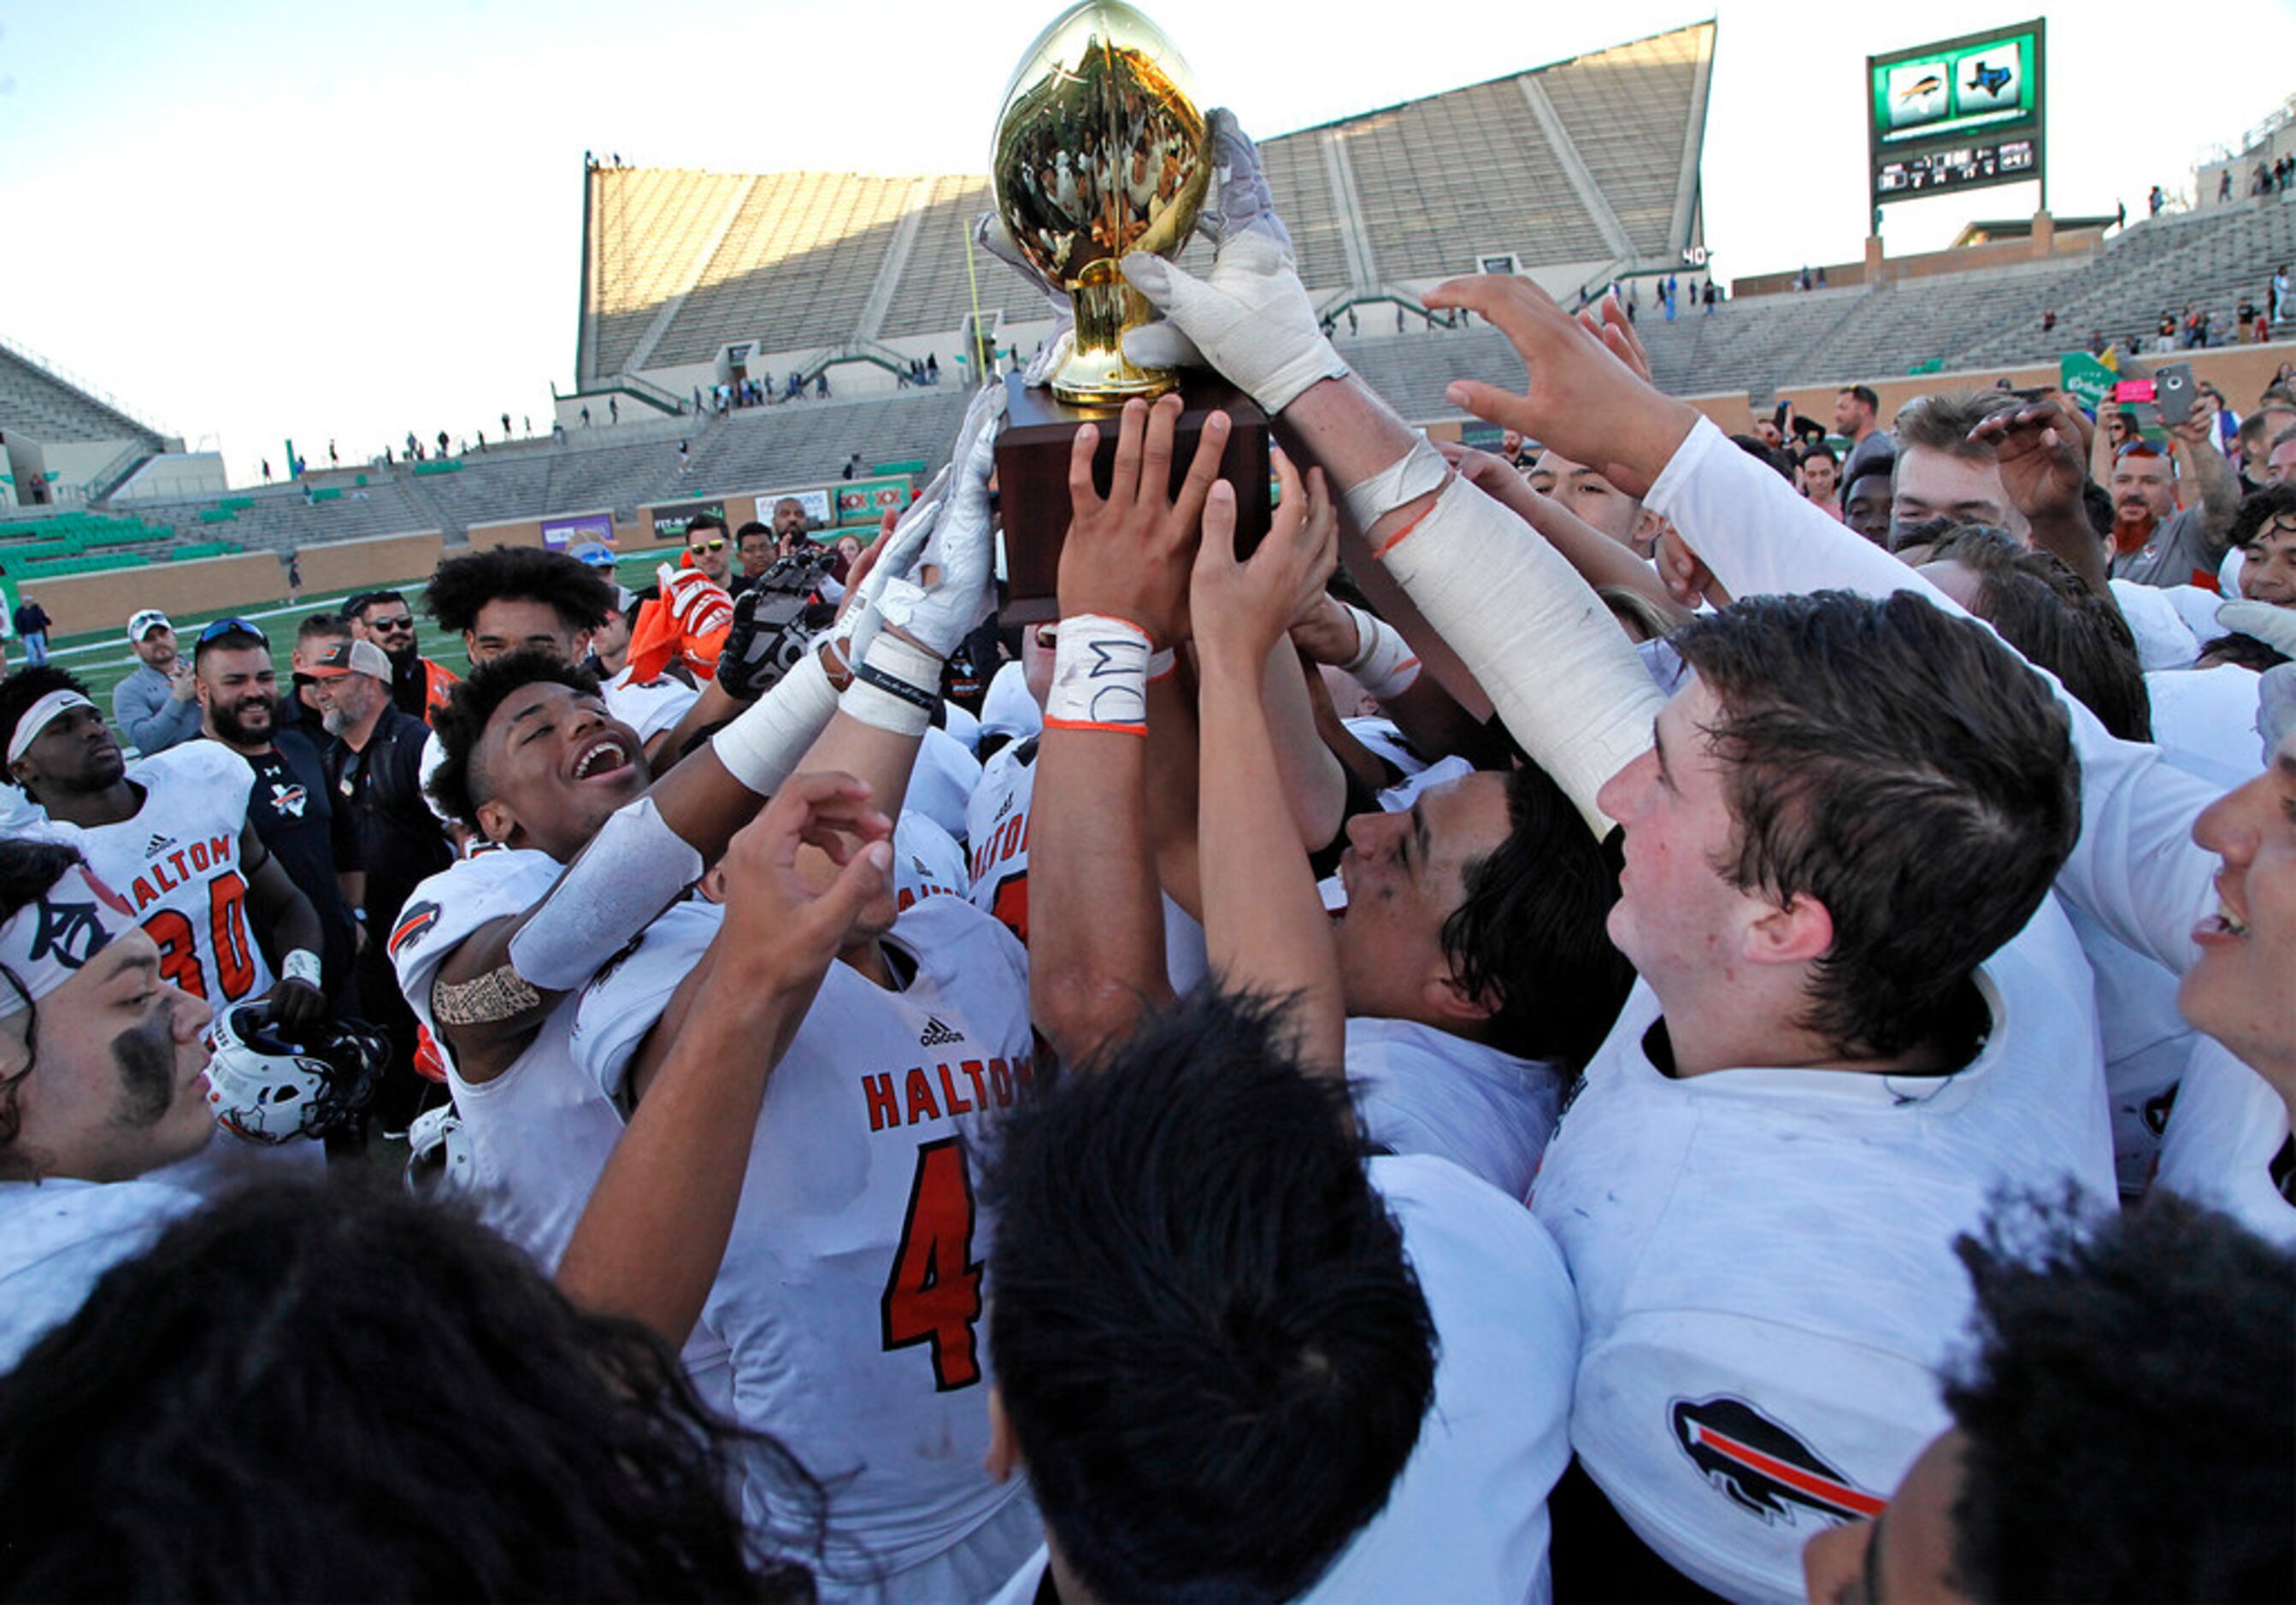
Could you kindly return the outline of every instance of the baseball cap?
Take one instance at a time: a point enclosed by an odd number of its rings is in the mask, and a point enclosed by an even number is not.
[[[127,625],[127,635],[131,643],[139,643],[155,627],[173,628],[171,622],[164,612],[157,609],[143,609],[132,614]]]
[[[392,678],[391,662],[381,648],[366,640],[337,640],[308,665],[306,674],[314,678],[332,678],[359,672],[387,682]]]

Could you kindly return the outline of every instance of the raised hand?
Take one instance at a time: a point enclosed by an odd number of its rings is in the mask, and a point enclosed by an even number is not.
[[[1205,510],[1202,539],[1195,558],[1190,589],[1197,653],[1206,673],[1232,672],[1257,678],[1273,647],[1324,586],[1337,563],[1337,515],[1321,469],[1311,469],[1304,480],[1289,458],[1278,453],[1275,461],[1282,497],[1270,530],[1249,560],[1239,560],[1235,551],[1236,507],[1234,488],[1224,482],[1214,487]]]
[[[1072,512],[1060,561],[1057,590],[1062,617],[1095,614],[1128,620],[1146,632],[1155,648],[1168,647],[1187,636],[1189,571],[1207,502],[1217,478],[1231,426],[1224,412],[1207,417],[1196,450],[1177,495],[1169,490],[1176,428],[1184,407],[1178,395],[1167,395],[1152,405],[1136,398],[1122,411],[1109,493],[1102,497],[1094,483],[1093,462],[1101,438],[1097,426],[1086,424],[1072,443],[1070,480]]]
[[[2081,503],[2088,475],[2079,428],[2055,402],[2038,402],[1989,415],[1977,425],[1967,437],[1972,446],[1990,446],[1996,456],[2004,488],[2017,511],[2030,520],[2057,514],[2085,517]]]
[[[902,569],[890,569],[897,555],[889,552],[879,566],[886,571],[873,604],[882,621],[944,659],[985,618],[994,604],[994,530],[989,498],[997,422],[1006,401],[1003,386],[990,383],[978,391],[961,425],[947,474],[946,498],[910,542],[895,534]],[[865,583],[877,582],[874,569]]]
[[[1630,364],[1638,348],[1613,350],[1613,335],[1592,331],[1528,280],[1501,275],[1478,275],[1446,283],[1425,297],[1429,307],[1471,309],[1505,334],[1526,364],[1527,388],[1521,396],[1496,386],[1465,380],[1447,387],[1447,398],[1477,416],[1512,428],[1566,456],[1598,469],[1628,495],[1644,495],[1697,421],[1695,411],[1653,390]]]
[[[870,785],[846,774],[820,772],[794,774],[781,787],[758,817],[733,837],[722,864],[726,925],[716,946],[719,966],[739,966],[745,985],[766,992],[795,990],[815,985],[836,956],[863,934],[867,906],[891,889],[890,820],[869,805]],[[827,887],[815,889],[800,866],[800,848],[818,848],[839,869]]]

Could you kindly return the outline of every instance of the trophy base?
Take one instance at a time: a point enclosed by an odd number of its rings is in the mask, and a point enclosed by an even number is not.
[[[1178,375],[1169,370],[1138,368],[1125,361],[1119,353],[1073,353],[1050,378],[1050,389],[1056,401],[1076,407],[1119,408],[1128,400],[1136,397],[1153,399],[1180,388]]]
[[[1006,418],[994,447],[1007,576],[1000,595],[999,622],[1021,626],[1055,619],[1059,558],[1070,517],[1069,467],[1074,434],[1086,422],[1102,429],[1094,466],[1095,486],[1104,493],[1111,479],[1120,405],[1074,405],[1041,389],[1026,388],[1019,375],[1008,375]],[[1186,473],[1207,417],[1226,411],[1232,423],[1220,472],[1236,487],[1239,548],[1248,553],[1267,531],[1272,517],[1270,436],[1267,417],[1250,398],[1221,380],[1191,373],[1183,397],[1186,406],[1176,429],[1171,483],[1176,488]]]

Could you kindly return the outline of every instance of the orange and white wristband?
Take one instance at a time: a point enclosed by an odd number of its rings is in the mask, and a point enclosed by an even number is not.
[[[1045,708],[1046,727],[1146,735],[1146,687],[1151,676],[1152,643],[1146,632],[1130,620],[1086,613],[1062,618],[1058,624],[1053,677]]]
[[[1357,628],[1357,651],[1350,659],[1340,667],[1376,700],[1385,700],[1406,693],[1418,678],[1422,664],[1392,626],[1351,603],[1341,602]]]

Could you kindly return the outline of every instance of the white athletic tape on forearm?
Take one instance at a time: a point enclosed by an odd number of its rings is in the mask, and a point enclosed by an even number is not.
[[[1355,655],[1341,667],[1373,697],[1382,700],[1401,695],[1416,682],[1422,664],[1393,626],[1350,603],[1341,603],[1356,626],[1358,648]]]
[[[1603,602],[1551,545],[1528,535],[1518,517],[1464,480],[1454,480],[1426,515],[1380,556],[1382,561],[1488,694],[1509,732],[1571,798],[1599,837],[1613,826],[1595,802],[1599,788],[1652,746],[1652,721],[1665,700]]]
[[[1152,684],[1161,680],[1175,672],[1177,661],[1176,650],[1168,648],[1155,651],[1150,656],[1147,665],[1147,680]]]
[[[815,651],[808,651],[793,669],[711,739],[712,749],[734,778],[759,796],[771,796],[787,779],[838,708],[838,699]]]
[[[511,939],[507,952],[518,976],[535,987],[562,993],[581,985],[647,927],[704,872],[701,854],[669,827],[650,796],[617,809]]]
[[[888,633],[881,633],[871,643],[863,661],[855,667],[855,678],[839,700],[840,711],[862,723],[899,736],[920,738],[931,723],[932,711],[939,701],[943,664],[939,657]]]
[[[1046,728],[1106,730],[1145,735],[1145,690],[1150,670],[1151,643],[1144,630],[1125,619],[1086,614],[1063,618],[1059,622],[1053,679],[1044,711]]]
[[[317,954],[308,950],[291,950],[283,956],[281,965],[282,979],[299,981],[317,988],[323,986],[321,960]]]
[[[1368,532],[1379,519],[1420,497],[1440,488],[1449,470],[1447,463],[1420,431],[1409,451],[1389,466],[1347,490],[1341,499],[1350,520],[1358,531]]]

